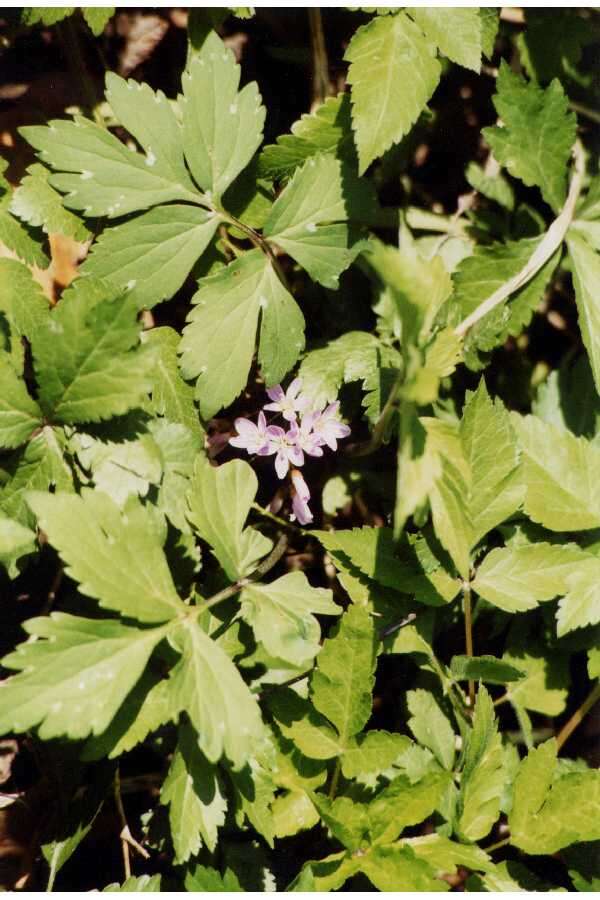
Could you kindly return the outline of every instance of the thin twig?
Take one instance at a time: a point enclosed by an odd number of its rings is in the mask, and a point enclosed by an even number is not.
[[[474,656],[473,637],[471,587],[469,582],[464,582],[462,591],[463,593],[464,615],[466,655],[470,658]],[[475,702],[475,683],[473,679],[468,680],[468,691],[470,708],[473,709]]]
[[[259,579],[276,565],[287,549],[288,541],[287,536],[283,533],[272,551],[250,576],[240,579],[233,584],[215,594],[209,598],[203,603],[194,608],[194,613],[202,613],[238,593],[245,587]]]
[[[124,835],[125,829],[129,830],[121,797],[120,782],[120,775],[118,766],[115,772],[114,787],[114,795],[115,803],[121,827],[120,836],[122,854],[123,858],[124,874],[126,881],[131,875],[131,868],[129,848],[129,844]]]
[[[310,7],[308,11],[310,30],[312,57],[313,105],[313,107],[320,104],[332,93],[329,72],[329,65],[320,7]]]
[[[510,842],[510,837],[507,837],[493,844],[486,848],[484,848],[484,852],[488,853],[488,854],[509,844]]]
[[[262,517],[277,524],[280,527],[302,535],[306,535],[310,533],[299,526],[280,517],[263,508],[258,503],[253,503],[251,508],[255,511]]]
[[[571,223],[582,186],[584,174],[584,159],[582,145],[577,141],[574,147],[574,171],[567,198],[561,212],[550,226],[543,239],[521,271],[506,282],[480,305],[455,328],[455,334],[460,337],[464,337],[471,327],[530,280],[552,256],[562,243],[568,228]]]
[[[600,682],[599,680],[588,696],[563,727],[556,738],[557,750],[560,750],[564,744],[592,708],[600,699]]]

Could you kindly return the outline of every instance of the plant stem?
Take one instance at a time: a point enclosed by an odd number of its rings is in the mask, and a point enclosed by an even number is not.
[[[560,750],[569,737],[582,721],[595,704],[600,700],[600,681],[598,681],[588,696],[563,727],[556,738],[557,750]]]
[[[328,795],[330,802],[334,800],[336,795],[341,771],[341,762],[339,756],[336,760]]]
[[[567,198],[560,213],[550,226],[544,237],[522,270],[506,282],[480,305],[454,329],[456,336],[464,337],[471,327],[530,280],[552,256],[562,243],[573,218],[576,204],[583,184],[584,168],[584,159],[582,145],[577,141],[574,147],[574,169]]]
[[[202,613],[214,606],[233,596],[245,587],[262,577],[267,572],[276,565],[287,549],[288,541],[286,535],[281,535],[277,543],[271,552],[250,576],[240,579],[233,584],[215,594],[209,598],[203,603],[191,609],[195,615]]]
[[[253,503],[251,508],[255,511],[262,517],[277,524],[281,527],[299,534],[304,535],[310,533],[299,526],[287,521],[263,508],[258,503]]]
[[[120,837],[122,854],[123,858],[124,876],[126,881],[131,875],[131,865],[130,860],[129,845],[124,836],[124,832],[128,827],[121,796],[120,783],[120,773],[118,765],[115,772],[114,787],[114,797],[118,815],[121,826]]]
[[[331,93],[331,88],[329,74],[329,65],[320,7],[308,8],[312,55],[313,105],[322,103]]]
[[[484,848],[484,852],[488,853],[488,854],[509,844],[510,842],[510,837],[507,837],[493,844],[486,848]]]
[[[469,582],[463,582],[463,601],[464,615],[465,635],[466,655],[470,658],[474,656],[472,625],[472,606],[471,587]],[[468,691],[471,711],[473,709],[475,701],[475,682],[471,679],[468,683]]]
[[[398,395],[400,391],[403,379],[403,376],[399,376],[392,388],[381,413],[375,425],[370,439],[366,443],[350,445],[345,451],[347,455],[354,457],[359,457],[368,455],[378,449],[383,442],[389,419],[398,404]]]

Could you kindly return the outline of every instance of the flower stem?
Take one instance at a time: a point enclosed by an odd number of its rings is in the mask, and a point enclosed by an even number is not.
[[[469,582],[463,582],[463,604],[464,614],[465,636],[466,655],[471,659],[474,654],[472,624],[472,606],[471,587]],[[473,709],[475,701],[475,682],[471,679],[468,683],[468,691],[471,711]]]
[[[556,738],[557,750],[560,750],[564,744],[592,708],[600,699],[600,681],[598,681],[587,697],[563,727]]]
[[[193,608],[194,615],[202,613],[236,594],[246,586],[258,580],[271,569],[276,565],[287,549],[288,541],[286,535],[281,535],[277,543],[271,552],[250,576],[240,579],[231,585],[218,592],[199,605]]]

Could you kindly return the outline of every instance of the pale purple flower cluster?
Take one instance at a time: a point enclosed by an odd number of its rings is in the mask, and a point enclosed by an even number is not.
[[[228,443],[238,448],[245,449],[249,454],[266,455],[275,455],[275,470],[280,479],[285,478],[291,466],[303,466],[306,455],[317,457],[323,456],[323,445],[337,451],[337,440],[350,435],[350,428],[339,419],[339,402],[330,403],[325,409],[308,411],[307,399],[300,396],[301,380],[296,378],[285,392],[280,384],[266,391],[271,402],[264,405],[264,411],[279,412],[289,424],[288,431],[277,425],[268,425],[263,410],[258,415],[257,424],[246,418],[237,418],[234,423],[237,433]],[[293,511],[292,520],[296,519],[303,525],[312,521],[313,517],[308,505],[310,493],[302,474],[293,468],[291,474],[293,490],[292,503]]]

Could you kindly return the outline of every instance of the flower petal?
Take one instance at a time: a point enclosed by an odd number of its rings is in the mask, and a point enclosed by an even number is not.
[[[250,419],[239,417],[234,420],[234,424],[237,432],[241,435],[251,436],[256,434],[257,430],[256,426]]]
[[[286,453],[281,450],[277,452],[275,460],[275,469],[279,479],[285,478],[289,468],[289,461]]]
[[[285,395],[282,387],[279,384],[266,390],[267,395],[272,401],[279,402],[283,399]]]

